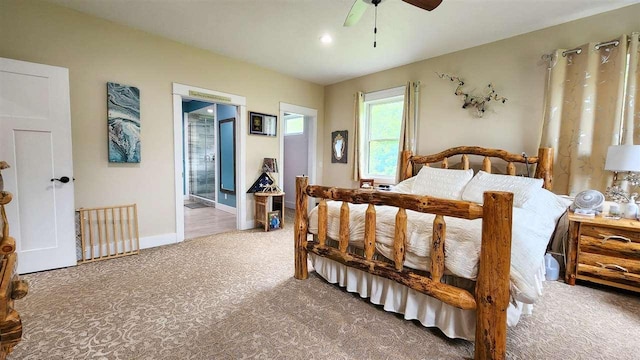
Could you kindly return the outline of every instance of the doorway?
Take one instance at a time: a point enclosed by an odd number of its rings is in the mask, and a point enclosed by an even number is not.
[[[239,144],[245,143],[241,130],[243,124],[239,120],[246,119],[245,99],[241,97],[174,83],[174,139],[176,180],[176,230],[178,241],[191,238],[232,230],[246,228],[246,218],[235,214],[243,214],[243,210],[246,206],[246,196],[238,191],[238,184],[244,182],[245,176],[242,172],[243,165],[237,163],[247,157]]]
[[[284,135],[280,137],[280,157],[283,169],[280,173],[279,183],[283,185],[283,190],[285,193],[285,207],[293,209],[295,206],[295,177],[301,175],[305,175],[309,177],[310,184],[316,183],[316,147],[317,121],[317,110],[301,106],[280,102],[280,117],[284,120],[280,122],[280,133]],[[312,198],[308,204],[312,209]]]
[[[233,146],[235,139],[235,117],[238,109],[234,106],[188,99],[183,99],[182,108],[184,114],[183,137],[183,160],[184,217],[185,239],[188,239],[230,231],[236,229],[235,168],[235,150]]]
[[[295,208],[295,179],[297,175],[309,175],[309,161],[308,157],[309,151],[309,131],[308,123],[303,115],[299,114],[285,112],[283,117],[284,127],[284,148],[283,171],[284,180],[283,187],[285,191],[285,206],[292,209]]]
[[[184,141],[183,161],[185,205],[189,208],[197,208],[196,205],[207,206],[215,206],[216,198],[215,194],[216,182],[216,141],[215,104],[192,100],[183,100],[184,122],[183,143]]]

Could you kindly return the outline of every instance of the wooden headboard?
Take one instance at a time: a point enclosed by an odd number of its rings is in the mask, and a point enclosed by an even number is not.
[[[491,173],[491,158],[496,158],[501,159],[507,162],[507,174],[512,175],[516,175],[516,168],[514,163],[520,163],[529,165],[536,164],[536,169],[533,177],[543,179],[543,187],[548,190],[552,190],[552,185],[553,153],[551,148],[540,148],[536,157],[526,157],[520,154],[511,153],[504,150],[486,148],[474,146],[460,146],[445,150],[437,154],[421,156],[415,155],[410,151],[403,151],[400,164],[402,171],[400,180],[404,180],[415,175],[416,165],[431,166],[428,164],[441,162],[441,168],[449,168],[449,159],[447,158],[458,155],[462,155],[461,162],[463,170],[469,169],[469,155],[485,156],[482,162],[482,170]]]

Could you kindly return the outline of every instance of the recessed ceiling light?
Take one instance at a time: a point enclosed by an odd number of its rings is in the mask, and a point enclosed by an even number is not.
[[[328,44],[332,42],[332,38],[329,34],[325,34],[320,37],[320,41],[325,44]]]
[[[213,113],[213,109],[207,109],[208,114],[209,113]]]

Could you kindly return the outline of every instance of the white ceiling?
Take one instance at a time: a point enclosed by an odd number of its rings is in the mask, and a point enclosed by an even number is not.
[[[80,11],[233,58],[242,60],[298,78],[325,85],[487,43],[640,2],[636,0],[446,0],[435,11],[427,12],[398,0],[383,0],[378,9],[378,25],[377,48],[373,48],[374,7],[370,6],[357,25],[350,27],[342,26],[354,0],[48,0]],[[329,33],[335,40],[328,47],[318,40],[323,33]]]

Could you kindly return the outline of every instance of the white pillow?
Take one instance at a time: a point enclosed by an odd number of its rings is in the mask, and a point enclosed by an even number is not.
[[[511,192],[514,194],[513,207],[520,207],[532,197],[536,194],[537,189],[542,188],[543,180],[539,179],[525,177],[506,175],[491,174],[480,170],[467,185],[462,195],[463,200],[483,204],[483,195],[485,191],[500,191]]]
[[[453,200],[460,200],[464,189],[473,176],[473,170],[459,170],[434,168],[423,166],[417,175],[413,185],[412,194],[429,196]]]
[[[532,211],[538,214],[542,217],[549,216],[556,220],[568,209],[572,202],[569,200],[555,194],[550,191],[543,188],[535,189],[534,195],[522,205],[522,208],[528,210]]]
[[[393,185],[392,191],[402,193],[406,193],[411,194],[412,192],[414,181],[415,183],[416,176],[407,179],[401,182],[394,186]]]

